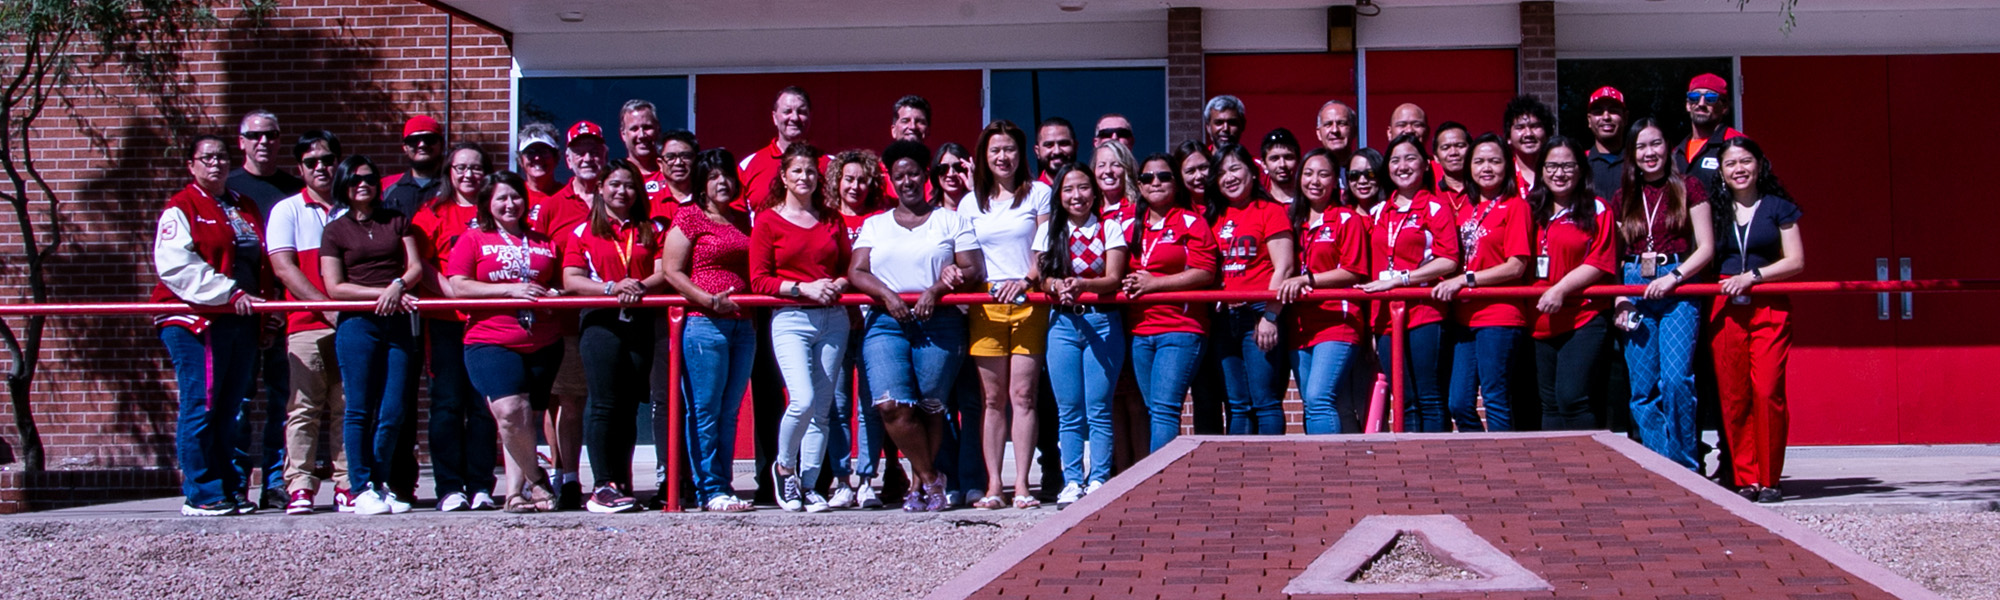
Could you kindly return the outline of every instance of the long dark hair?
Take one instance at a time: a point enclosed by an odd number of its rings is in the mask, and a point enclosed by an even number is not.
[[[1616,200],[1617,224],[1622,240],[1629,245],[1635,244],[1646,236],[1649,226],[1643,192],[1646,183],[1638,165],[1635,147],[1638,135],[1647,128],[1659,131],[1664,139],[1664,131],[1655,119],[1649,117],[1636,120],[1627,130],[1622,154],[1626,166],[1621,176],[1621,183]],[[1657,210],[1666,212],[1666,231],[1656,233],[1669,236],[1685,233],[1691,227],[1686,184],[1677,163],[1670,156],[1662,159],[1665,167],[1663,203]],[[1673,151],[1669,144],[1667,152]]]
[[[650,222],[650,201],[644,190],[643,177],[636,166],[629,161],[618,161],[611,164],[600,181],[600,186],[613,173],[622,171],[628,173],[637,188],[624,218],[634,222]],[[604,239],[613,239],[617,232],[605,192],[601,189],[592,202],[588,229],[591,235]],[[638,245],[650,247],[654,242],[654,227],[639,227],[636,237]]]
[[[1300,192],[1299,198],[1295,198],[1290,208],[1288,217],[1299,238],[1304,240],[1303,233],[1311,214],[1311,200],[1305,197],[1303,182],[1303,174],[1306,163],[1315,158],[1325,158],[1337,172],[1345,169],[1344,165],[1336,165],[1336,160],[1331,152],[1323,147],[1317,147],[1303,154],[1298,163]],[[1350,205],[1345,192],[1336,185],[1328,207]]]
[[[1718,159],[1731,148],[1741,148],[1751,153],[1755,159],[1758,167],[1756,190],[1760,196],[1772,196],[1797,204],[1772,169],[1771,164],[1760,145],[1747,136],[1726,139],[1718,144],[1716,155]],[[1713,177],[1705,178],[1704,184],[1707,189],[1712,219],[1717,233],[1728,231],[1727,227],[1734,226],[1734,211],[1730,208],[1735,198],[1719,172]]]
[[[1148,163],[1158,161],[1167,163],[1171,179],[1174,206],[1185,209],[1192,209],[1192,200],[1186,188],[1174,157],[1163,153],[1156,152],[1148,155],[1137,163],[1137,169],[1142,173]],[[1137,248],[1143,239],[1143,232],[1145,228],[1145,212],[1150,209],[1150,204],[1136,188],[1128,197],[1140,204],[1135,204],[1137,215],[1134,226],[1127,232],[1128,246]],[[1135,180],[1138,173],[1134,173]]]
[[[990,211],[989,200],[999,193],[997,176],[992,172],[988,156],[991,140],[999,136],[1006,136],[1015,143],[1017,150],[1016,166],[1013,189],[1007,190],[1012,196],[1012,207],[1018,207],[1024,200],[1034,180],[1027,175],[1026,159],[1020,156],[1030,150],[1025,132],[1008,120],[1000,119],[989,124],[981,131],[972,160],[972,195],[982,212]]]
[[[1040,255],[1040,271],[1044,277],[1064,278],[1074,276],[1070,254],[1070,226],[1068,213],[1060,199],[1065,179],[1071,172],[1082,173],[1091,183],[1088,187],[1092,198],[1090,212],[1096,215],[1102,208],[1104,200],[1102,191],[1098,189],[1091,171],[1085,166],[1072,162],[1057,170],[1051,178],[1057,188],[1058,209],[1048,222],[1048,250]]]
[[[351,217],[351,191],[354,186],[363,181],[372,183],[378,190],[372,209],[378,210],[382,209],[383,197],[381,169],[364,155],[356,154],[348,157],[339,164],[336,170],[331,190],[331,200],[337,210],[350,210]],[[359,175],[355,172],[365,166],[369,168],[370,173],[366,175]]]
[[[1581,143],[1565,136],[1557,135],[1551,137],[1546,146],[1550,150],[1560,147],[1569,150],[1577,164],[1577,176],[1571,189],[1568,216],[1572,223],[1578,224],[1587,237],[1595,237],[1596,200],[1591,183],[1591,168]],[[1554,213],[1554,193],[1548,188],[1546,176],[1539,176],[1528,197],[1535,223],[1543,227],[1549,227]],[[1548,154],[1545,150],[1543,155],[1545,160]]]
[[[1369,165],[1366,169],[1376,183],[1375,186],[1378,192],[1377,203],[1387,201],[1395,192],[1393,185],[1388,179],[1388,170],[1386,158],[1378,151],[1372,148],[1362,148],[1353,152],[1353,158],[1361,158]],[[1349,206],[1360,206],[1360,200],[1353,196],[1351,183],[1341,190],[1341,204]]]
[[[475,225],[481,231],[491,233],[497,231],[498,227],[491,210],[491,201],[500,186],[510,187],[526,201],[528,187],[522,176],[511,171],[500,171],[488,174],[477,193],[475,203],[476,208]]]
[[[469,150],[477,153],[482,173],[493,173],[493,162],[491,157],[477,142],[469,141],[460,141],[452,145],[443,155],[443,179],[449,179],[452,159],[459,152]],[[434,212],[442,210],[448,203],[456,203],[452,196],[456,195],[456,190],[447,182],[446,187],[452,190],[448,193],[439,193],[424,202],[421,209]]]
[[[929,203],[936,207],[941,207],[946,200],[941,180],[945,173],[943,162],[949,157],[956,157],[969,160],[971,156],[970,152],[961,145],[954,142],[947,142],[940,146],[930,160],[928,171],[929,193]]]
[[[1204,218],[1212,224],[1219,220],[1230,206],[1230,200],[1220,193],[1216,182],[1220,177],[1223,163],[1227,160],[1235,160],[1243,164],[1248,172],[1248,197],[1252,199],[1270,199],[1268,192],[1261,186],[1261,169],[1248,148],[1239,144],[1227,144],[1217,149],[1211,159],[1209,183],[1211,193],[1204,195],[1205,209]]]
[[[1420,160],[1419,173],[1419,187],[1424,190],[1435,191],[1436,185],[1430,168],[1431,154],[1419,138],[1414,134],[1405,133],[1391,140],[1384,148],[1385,157],[1394,155],[1397,147],[1403,145],[1409,145],[1414,149]],[[1395,187],[1392,181],[1378,180],[1378,186],[1386,189]]]
[[[825,155],[818,149],[807,143],[792,143],[779,159],[780,170],[778,176],[773,178],[765,204],[757,209],[771,209],[783,204],[789,192],[786,188],[783,174],[794,160],[807,160],[811,168],[818,174],[820,159]],[[826,191],[827,186],[823,174],[820,174],[820,181],[809,204],[814,210],[816,217],[824,214],[825,210],[837,210],[829,201],[831,196]]]
[[[1175,178],[1185,191],[1186,182],[1181,172],[1183,163],[1191,156],[1198,155],[1202,156],[1210,164],[1210,177],[1205,181],[1199,193],[1203,196],[1204,202],[1211,193],[1214,180],[1214,160],[1201,143],[1193,140],[1188,140],[1179,144],[1172,153],[1170,165],[1175,172]]]
[[[1494,200],[1504,200],[1517,189],[1518,176],[1516,171],[1514,155],[1511,145],[1494,132],[1486,132],[1471,141],[1467,147],[1466,160],[1467,165],[1466,176],[1467,196],[1470,202],[1475,204],[1484,200],[1484,192],[1479,183],[1473,180],[1471,162],[1479,147],[1489,144],[1497,145],[1501,152],[1502,165],[1500,189],[1501,195]]]
[[[691,203],[704,209],[711,208],[710,204],[713,199],[709,197],[708,182],[715,175],[720,175],[730,181],[740,197],[744,190],[737,171],[737,161],[733,154],[725,148],[714,148],[700,152],[691,171],[692,185]],[[720,208],[728,208],[726,203]]]

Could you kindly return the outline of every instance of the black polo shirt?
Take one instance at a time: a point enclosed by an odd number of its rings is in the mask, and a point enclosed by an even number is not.
[[[1601,153],[1594,146],[1586,151],[1593,178],[1593,187],[1598,196],[1609,202],[1615,202],[1618,198],[1618,194],[1626,164],[1622,152]]]
[[[282,169],[275,170],[271,175],[261,176],[253,174],[239,166],[228,175],[226,185],[228,189],[253,201],[259,210],[260,222],[268,223],[271,210],[279,201],[299,193],[304,187],[303,181]]]
[[[412,172],[406,172],[385,180],[385,189],[383,193],[383,206],[406,215],[416,214],[416,209],[424,205],[440,193],[444,180],[442,176],[420,183]]]

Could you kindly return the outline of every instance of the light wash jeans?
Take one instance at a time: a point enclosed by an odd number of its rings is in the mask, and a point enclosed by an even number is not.
[[[1057,407],[1058,444],[1064,481],[1077,484],[1109,480],[1112,468],[1112,416],[1110,399],[1123,365],[1126,348],[1124,322],[1117,311],[1076,314],[1055,310],[1051,312],[1047,344],[1048,377]],[[1084,468],[1087,453],[1089,469]]]
[[[836,384],[840,379],[850,326],[845,307],[784,307],[773,312],[771,334],[774,356],[784,381],[788,399],[785,412],[779,423],[777,464],[798,475],[809,486],[817,481],[826,449],[827,433]]]

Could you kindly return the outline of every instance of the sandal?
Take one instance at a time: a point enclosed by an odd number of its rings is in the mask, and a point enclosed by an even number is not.
[[[1014,497],[1013,502],[1013,508],[1023,510],[1036,508],[1041,506],[1041,502],[1032,496],[1020,495]]]
[[[719,495],[709,500],[704,506],[704,512],[746,512],[753,509],[750,503],[741,499],[728,495]]]
[[[525,496],[521,494],[515,494],[508,497],[503,510],[505,513],[516,514],[526,514],[539,512],[538,508]]]
[[[903,501],[902,508],[902,512],[923,512],[927,510],[926,498],[923,493],[915,489],[908,492]]]
[[[938,480],[932,483],[924,485],[925,510],[929,512],[943,512],[951,507],[941,475]]]
[[[545,479],[539,478],[526,483],[527,490],[526,498],[538,512],[554,512],[556,507],[556,493]]]
[[[984,510],[996,510],[1006,507],[1006,502],[998,496],[985,496],[972,503],[973,508]]]

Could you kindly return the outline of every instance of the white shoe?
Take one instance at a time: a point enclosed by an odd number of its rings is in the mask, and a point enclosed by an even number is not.
[[[470,507],[470,502],[464,493],[460,492],[454,492],[447,495],[437,503],[436,509],[440,512],[451,512],[468,510]]]
[[[384,498],[384,493],[372,489],[362,491],[356,495],[353,501],[353,513],[359,515],[377,515],[391,513],[391,508]]]
[[[1080,500],[1085,494],[1083,488],[1078,484],[1074,482],[1068,482],[1058,495],[1057,504],[1058,508],[1063,508]]]
[[[878,509],[883,507],[883,503],[880,498],[877,491],[871,483],[865,483],[855,488],[857,506],[864,509]]]
[[[476,511],[488,511],[495,510],[497,506],[496,502],[489,492],[485,491],[479,491],[474,494],[470,502],[470,509]]]
[[[804,510],[809,513],[816,513],[829,511],[830,507],[827,500],[815,491],[809,490],[804,493]]]
[[[842,482],[837,484],[830,498],[827,503],[830,508],[847,509],[857,507],[857,502],[856,493],[853,488]]]
[[[378,492],[383,502],[389,507],[391,514],[402,514],[408,512],[413,507],[410,503],[398,497],[386,488],[378,488]]]
[[[957,491],[948,491],[946,494],[946,503],[947,507],[959,507],[965,505],[963,492]]]
[[[1082,490],[1085,496],[1095,493],[1103,486],[1104,482],[1102,481],[1092,481]]]

